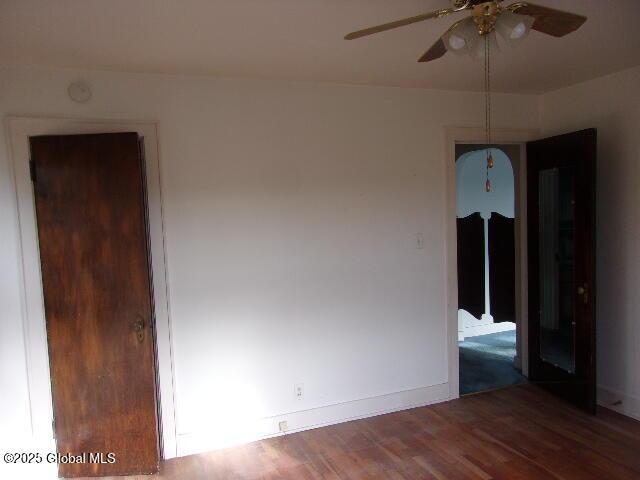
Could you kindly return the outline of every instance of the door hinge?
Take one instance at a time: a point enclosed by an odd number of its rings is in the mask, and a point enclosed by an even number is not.
[[[35,183],[36,181],[36,174],[35,163],[33,159],[30,159],[29,162],[30,177],[32,182]]]

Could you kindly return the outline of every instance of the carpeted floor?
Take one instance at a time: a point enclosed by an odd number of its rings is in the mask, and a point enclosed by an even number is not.
[[[515,330],[498,333],[466,338],[463,342],[459,342],[460,352],[460,395],[494,389],[515,384],[526,383],[526,380],[514,366],[513,361],[516,352],[515,348],[516,336]]]

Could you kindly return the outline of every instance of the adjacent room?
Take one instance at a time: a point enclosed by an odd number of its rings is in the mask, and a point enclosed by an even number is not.
[[[458,285],[458,334],[460,358],[460,394],[470,394],[525,382],[526,378],[522,375],[520,319],[516,312],[515,266],[517,261],[515,248],[516,204],[516,172],[521,164],[521,147],[516,144],[493,146],[460,143],[455,146],[456,166],[456,209]],[[487,168],[487,157],[491,158],[492,166]]]
[[[71,478],[225,480],[312,479],[624,480],[640,478],[640,308],[634,294],[640,279],[640,189],[640,88],[640,2],[634,0],[189,0],[1,0],[0,13],[0,247],[0,479]]]

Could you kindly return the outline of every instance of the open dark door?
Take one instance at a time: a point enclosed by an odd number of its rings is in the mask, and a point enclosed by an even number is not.
[[[532,142],[527,145],[529,314],[529,360],[530,380],[538,383],[589,412],[595,413],[596,404],[595,321],[595,196],[596,174],[596,129],[591,129]]]

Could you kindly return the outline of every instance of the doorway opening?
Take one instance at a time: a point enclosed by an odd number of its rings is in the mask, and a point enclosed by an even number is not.
[[[455,144],[456,168],[456,214],[458,257],[458,333],[460,384],[460,395],[469,394],[527,382],[520,370],[521,331],[516,310],[516,185],[514,171],[514,161],[518,163],[521,149],[517,144],[496,145],[470,144]],[[493,159],[493,167],[487,170],[487,148],[490,148]],[[490,180],[491,188],[487,191],[486,179]]]

